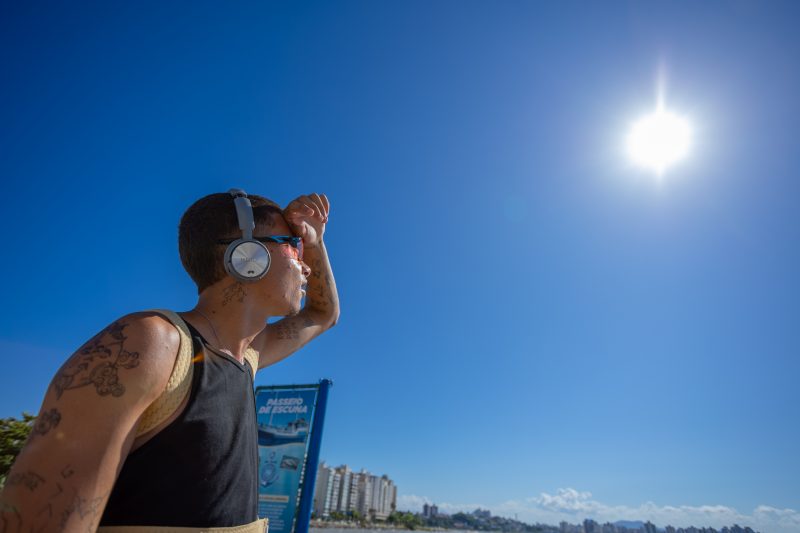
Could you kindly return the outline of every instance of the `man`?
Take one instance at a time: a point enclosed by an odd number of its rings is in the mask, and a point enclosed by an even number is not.
[[[176,527],[225,530],[232,527],[238,532],[264,530],[264,524],[257,520],[257,436],[252,379],[255,371],[280,361],[335,324],[339,315],[338,297],[323,238],[330,210],[326,195],[310,194],[295,199],[283,210],[271,200],[234,190],[201,198],[186,211],[179,226],[179,247],[182,263],[199,288],[196,308],[179,316],[166,311],[137,313],[122,317],[95,336],[68,359],[51,382],[31,436],[13,466],[0,499],[0,533],[66,531],[145,531],[160,531]],[[252,216],[252,247],[264,246],[269,260],[267,272],[237,271],[230,248],[249,236],[245,216]],[[286,317],[269,325],[265,322],[272,316]]]

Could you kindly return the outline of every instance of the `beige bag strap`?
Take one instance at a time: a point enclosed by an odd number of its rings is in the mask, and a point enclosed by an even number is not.
[[[162,316],[175,326],[180,336],[180,345],[174,367],[166,387],[162,393],[145,411],[140,419],[136,434],[137,437],[144,434],[158,426],[170,417],[179,407],[190,391],[193,373],[193,343],[191,334],[185,322],[179,315],[172,311],[163,309],[155,309],[149,311]],[[258,370],[259,354],[252,348],[247,348],[244,354],[245,359],[252,369],[253,378]]]
[[[259,353],[249,346],[245,351],[244,356],[245,360],[249,363],[252,369],[253,378],[255,378],[255,375],[258,370],[259,366]]]
[[[268,533],[268,519],[264,518],[245,525],[229,527],[209,528],[179,527],[141,526],[102,526],[97,529],[98,533]]]
[[[180,336],[180,345],[173,370],[165,389],[162,393],[145,411],[140,419],[136,433],[137,437],[155,428],[170,417],[179,407],[191,389],[193,370],[193,363],[192,359],[193,349],[192,337],[186,324],[180,316],[170,310],[157,309],[149,311],[162,316],[175,326]]]

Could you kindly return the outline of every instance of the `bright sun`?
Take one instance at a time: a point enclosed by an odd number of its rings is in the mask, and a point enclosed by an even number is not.
[[[665,109],[660,104],[655,112],[640,119],[633,123],[627,138],[627,151],[633,163],[652,170],[659,176],[670,166],[684,158],[688,154],[691,143],[691,128],[688,120]]]

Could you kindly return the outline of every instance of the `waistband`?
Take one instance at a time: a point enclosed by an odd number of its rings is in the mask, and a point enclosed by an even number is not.
[[[97,533],[268,533],[268,519],[264,518],[245,525],[226,527],[202,527],[198,528],[194,527],[150,526],[102,526],[97,529]]]

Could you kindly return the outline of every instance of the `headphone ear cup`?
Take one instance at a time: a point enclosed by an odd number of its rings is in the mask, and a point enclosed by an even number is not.
[[[239,281],[248,282],[256,281],[263,278],[268,272],[271,262],[271,257],[269,251],[263,243],[250,239],[240,239],[230,244],[226,250],[224,260],[224,265],[227,273]]]

